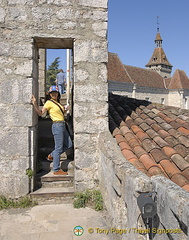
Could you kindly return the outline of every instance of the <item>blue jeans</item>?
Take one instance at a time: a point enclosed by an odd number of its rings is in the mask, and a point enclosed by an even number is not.
[[[61,94],[65,93],[64,92],[64,84],[58,84],[59,92]]]
[[[54,137],[55,147],[54,151],[50,154],[53,158],[53,168],[54,172],[58,171],[60,168],[60,155],[67,150],[67,149],[72,147],[72,142],[70,137],[66,129],[65,124],[67,123],[63,122],[59,122],[61,123],[53,123],[52,126],[52,132]]]

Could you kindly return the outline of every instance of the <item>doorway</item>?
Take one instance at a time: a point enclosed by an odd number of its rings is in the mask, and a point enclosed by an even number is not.
[[[61,93],[60,103],[64,105],[69,105],[70,107],[69,113],[66,116],[71,136],[73,141],[73,39],[51,38],[43,38],[35,37],[34,40],[33,57],[33,91],[35,95],[38,100],[38,104],[41,109],[47,99],[47,92],[50,85],[55,85],[54,80],[47,79],[47,73],[52,63],[56,60],[57,65],[55,66],[55,70],[63,69],[65,74],[66,86],[65,92]],[[40,188],[40,179],[43,175],[48,173],[51,169],[52,163],[49,163],[46,159],[47,155],[53,150],[54,145],[54,141],[53,136],[51,132],[51,128],[52,122],[48,115],[37,118],[36,124],[37,132],[38,132],[36,141],[38,142],[38,153],[34,163],[36,176],[35,181],[34,190]],[[73,154],[73,148],[66,156],[68,161],[61,162],[61,166],[63,170],[67,170],[69,160],[73,160],[74,152]]]

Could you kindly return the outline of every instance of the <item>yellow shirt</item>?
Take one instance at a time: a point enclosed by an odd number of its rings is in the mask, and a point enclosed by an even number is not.
[[[48,99],[44,105],[44,107],[48,110],[50,117],[52,120],[53,121],[64,121],[64,116],[61,111],[59,107],[56,104],[49,100]],[[57,102],[56,102],[61,108],[63,111],[64,113],[64,109],[62,105]]]

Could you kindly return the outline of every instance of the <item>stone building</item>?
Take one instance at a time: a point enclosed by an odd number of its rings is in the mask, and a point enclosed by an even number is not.
[[[1,178],[0,189],[0,193],[10,197],[17,197],[28,194],[33,188],[33,183],[26,174],[27,168],[35,171],[36,159],[38,118],[31,104],[31,97],[32,93],[37,96],[39,91],[39,79],[43,74],[41,70],[45,65],[44,50],[48,48],[61,49],[73,49],[74,83],[73,97],[74,133],[75,161],[76,168],[75,175],[75,185],[76,189],[81,190],[85,188],[94,186],[97,167],[98,156],[97,151],[97,142],[99,131],[108,130],[107,118],[108,114],[107,99],[107,75],[106,64],[108,60],[107,47],[107,0],[64,0],[13,0],[1,1],[0,12],[0,62],[1,82],[0,86],[1,125],[1,130],[0,172]]]
[[[114,93],[136,98],[146,100],[157,103],[178,107],[184,109],[189,109],[189,80],[186,74],[183,70],[176,69],[172,77],[165,78],[160,75],[158,71],[141,68],[127,65],[124,65],[119,58],[117,54],[113,53],[109,53],[108,66],[107,64],[108,72],[108,86],[109,92],[114,92]]]

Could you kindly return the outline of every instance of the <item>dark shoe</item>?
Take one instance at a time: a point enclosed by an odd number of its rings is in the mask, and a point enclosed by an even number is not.
[[[53,157],[49,154],[46,159],[49,161],[53,161]]]
[[[60,170],[59,170],[56,172],[54,172],[54,175],[68,175],[68,173],[63,171],[61,168]]]

